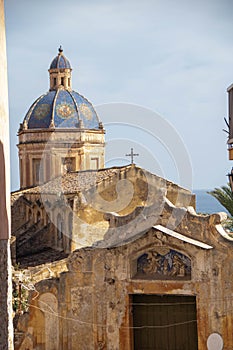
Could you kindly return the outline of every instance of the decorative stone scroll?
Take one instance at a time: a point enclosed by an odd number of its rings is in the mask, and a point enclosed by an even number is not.
[[[187,280],[191,279],[191,261],[188,257],[181,253],[171,249],[164,247],[156,247],[156,248],[141,255],[137,260],[137,271],[133,278],[148,279],[173,280]]]
[[[67,264],[69,270],[72,271],[82,271],[82,266],[84,259],[82,252],[76,252],[72,254],[69,257]]]

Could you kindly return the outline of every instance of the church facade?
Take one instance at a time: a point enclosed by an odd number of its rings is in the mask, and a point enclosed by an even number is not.
[[[212,339],[220,339],[224,344],[224,350],[233,349],[233,292],[232,237],[222,228],[221,221],[227,218],[224,214],[198,215],[195,211],[195,196],[189,191],[133,164],[127,166],[104,168],[104,128],[90,102],[71,88],[71,66],[61,48],[49,67],[50,83],[49,92],[39,97],[31,106],[19,130],[20,190],[12,193],[12,256],[16,266],[15,349],[20,350],[90,350],[94,349],[123,350],[139,350],[146,349],[168,350],[207,349]]]

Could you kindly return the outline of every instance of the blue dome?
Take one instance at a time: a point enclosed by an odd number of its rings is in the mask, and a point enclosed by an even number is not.
[[[95,129],[99,129],[101,128],[98,117],[91,103],[84,97],[75,91],[62,89],[50,91],[38,98],[32,105],[26,115],[24,121],[26,121],[28,129],[45,128],[53,127],[58,128],[74,128]]]
[[[50,76],[50,90],[35,101],[30,108],[25,117],[22,125],[23,129],[37,129],[60,128],[97,129],[103,129],[102,123],[100,123],[97,115],[91,103],[84,97],[71,89],[71,67],[69,62],[64,55],[61,46],[60,47],[57,55],[53,60],[50,66],[49,72]]]
[[[58,55],[54,58],[51,64],[49,69],[71,69],[71,66],[69,60],[64,56],[63,51],[61,47],[62,46],[60,46]]]

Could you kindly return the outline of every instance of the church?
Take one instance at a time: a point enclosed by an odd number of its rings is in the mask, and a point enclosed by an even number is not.
[[[11,194],[12,226],[12,239],[11,248],[14,265],[15,301],[15,350],[145,350],[205,350],[214,338],[223,343],[225,350],[233,350],[233,292],[232,237],[223,229],[221,222],[227,217],[222,213],[207,215],[197,214],[195,210],[195,194],[134,164],[105,168],[105,129],[91,102],[72,88],[72,68],[61,47],[49,67],[49,91],[34,101],[19,127],[18,142],[20,174],[20,189]]]

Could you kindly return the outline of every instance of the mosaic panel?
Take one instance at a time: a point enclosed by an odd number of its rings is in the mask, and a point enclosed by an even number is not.
[[[67,128],[71,128],[78,127],[78,112],[77,112],[75,104],[69,92],[65,90],[60,90],[57,96],[55,109],[54,114],[54,119],[55,125],[56,127]]]
[[[48,104],[42,103],[40,104],[37,105],[39,106],[36,106],[34,113],[34,117],[39,120],[46,118],[46,117],[50,112],[50,108],[52,107]]]
[[[147,252],[140,256],[137,260],[137,272],[133,278],[148,279],[155,279],[170,280],[175,279],[182,280],[191,279],[191,261],[188,257],[181,253],[174,250],[162,247],[158,247],[152,251]]]
[[[59,103],[61,104],[56,105],[56,112],[59,117],[63,119],[75,118],[77,112],[76,111],[74,105],[74,104],[69,103],[65,102]]]
[[[80,118],[83,122],[84,128],[89,129],[98,129],[99,127],[99,121],[96,113],[91,103],[81,95],[74,91],[72,91],[72,95],[75,99],[77,103],[79,112],[79,116]]]
[[[28,124],[28,128],[32,129],[35,128],[47,128],[50,126],[52,115],[52,108],[53,102],[55,95],[55,91],[50,91],[52,92],[48,92],[45,96],[38,100],[38,101],[34,106],[31,113]],[[30,109],[29,112],[30,114]]]

